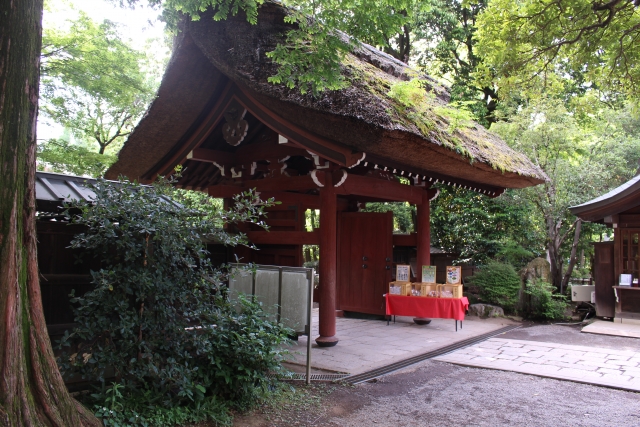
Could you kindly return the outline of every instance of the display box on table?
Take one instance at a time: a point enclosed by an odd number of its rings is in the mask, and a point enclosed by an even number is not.
[[[420,289],[420,296],[425,297],[439,297],[439,287],[440,286],[435,283],[419,283],[415,286]]]
[[[395,282],[390,282],[389,287],[389,294],[394,295],[411,296],[412,292],[412,283],[405,281],[393,281]]]
[[[463,298],[463,284],[438,284],[438,291],[440,298]]]

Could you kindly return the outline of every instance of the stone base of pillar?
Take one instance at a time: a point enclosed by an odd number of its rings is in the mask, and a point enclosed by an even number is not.
[[[329,337],[325,337],[321,336],[317,338],[316,337],[316,342],[319,347],[332,347],[336,345],[338,343],[339,339],[335,336]]]

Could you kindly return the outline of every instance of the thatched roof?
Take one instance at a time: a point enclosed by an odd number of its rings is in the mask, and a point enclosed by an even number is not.
[[[310,133],[332,141],[355,152],[365,152],[368,159],[384,164],[405,166],[416,173],[427,175],[431,172],[453,178],[500,188],[520,188],[542,183],[547,176],[525,156],[511,149],[498,137],[479,125],[459,117],[457,112],[447,106],[449,95],[446,89],[429,77],[421,77],[424,90],[414,88],[409,82],[417,73],[404,64],[366,44],[345,59],[342,72],[350,84],[348,88],[336,91],[327,91],[316,97],[269,83],[266,79],[276,73],[276,66],[266,56],[283,38],[290,25],[284,23],[285,9],[279,4],[268,2],[260,6],[257,26],[249,24],[242,14],[223,21],[213,21],[211,12],[203,14],[199,21],[185,21],[175,43],[173,54],[155,100],[119,154],[119,159],[105,175],[110,179],[122,174],[134,179],[149,179],[161,162],[169,158],[179,144],[193,132],[212,108],[225,84],[230,80],[251,94],[254,99],[286,121]],[[394,94],[409,91],[411,102]]]

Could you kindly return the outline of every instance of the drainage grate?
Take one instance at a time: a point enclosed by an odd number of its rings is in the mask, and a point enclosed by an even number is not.
[[[313,381],[336,381],[341,380],[349,376],[349,374],[311,374],[309,378]],[[289,378],[285,378],[288,380],[292,380],[297,381],[302,380],[306,380],[306,374],[296,373]]]
[[[344,376],[344,382],[351,384],[357,384],[371,380],[388,374],[428,359],[443,355],[474,344],[481,342],[498,335],[521,327],[518,325],[505,327],[485,334],[474,337],[443,347],[421,355],[414,357],[363,373],[351,376]]]

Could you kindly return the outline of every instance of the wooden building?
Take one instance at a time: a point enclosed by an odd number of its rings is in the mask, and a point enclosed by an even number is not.
[[[580,205],[570,208],[571,212],[585,221],[602,223],[614,229],[614,241],[594,243],[595,251],[593,270],[594,274],[596,297],[596,315],[603,317],[610,317],[622,322],[633,320],[640,323],[640,289],[639,285],[640,271],[640,173],[626,183],[599,197]],[[619,286],[621,274],[631,275],[631,286]]]
[[[74,291],[76,295],[81,295],[92,288],[90,270],[99,270],[99,261],[95,259],[80,258],[80,250],[68,248],[75,235],[84,231],[81,226],[71,225],[62,218],[62,204],[74,200],[90,200],[93,195],[92,191],[86,187],[87,178],[78,177],[54,173],[36,172],[36,220],[38,267],[40,274],[40,285],[44,314],[48,330],[54,341],[66,330],[73,326],[74,317],[70,302],[69,294]]]
[[[145,182],[172,173],[177,164],[184,167],[177,186],[206,191],[212,196],[226,199],[254,187],[263,198],[274,197],[283,203],[269,211],[270,232],[244,227],[249,237],[261,250],[240,252],[245,261],[298,266],[302,263],[302,244],[320,244],[320,345],[335,345],[335,309],[384,314],[383,294],[391,278],[393,245],[418,246],[417,265],[430,265],[429,201],[438,194],[431,184],[438,183],[462,187],[495,198],[507,188],[521,188],[542,183],[547,177],[523,155],[510,149],[505,143],[476,123],[458,119],[448,106],[449,95],[446,89],[427,76],[420,77],[424,92],[405,84],[417,74],[403,63],[365,44],[344,59],[342,73],[349,85],[343,90],[325,92],[316,97],[267,82],[277,68],[266,56],[292,27],[284,22],[286,10],[277,3],[267,2],[260,7],[257,25],[250,25],[242,14],[223,21],[214,21],[210,11],[194,22],[184,21],[155,101],[119,153],[119,159],[105,175],[112,180],[122,175]],[[418,234],[394,238],[392,234],[392,213],[359,213],[360,204],[375,201],[407,201],[418,206]],[[304,231],[304,212],[308,209],[320,209],[320,230]],[[394,87],[413,91],[411,105],[389,94]]]

